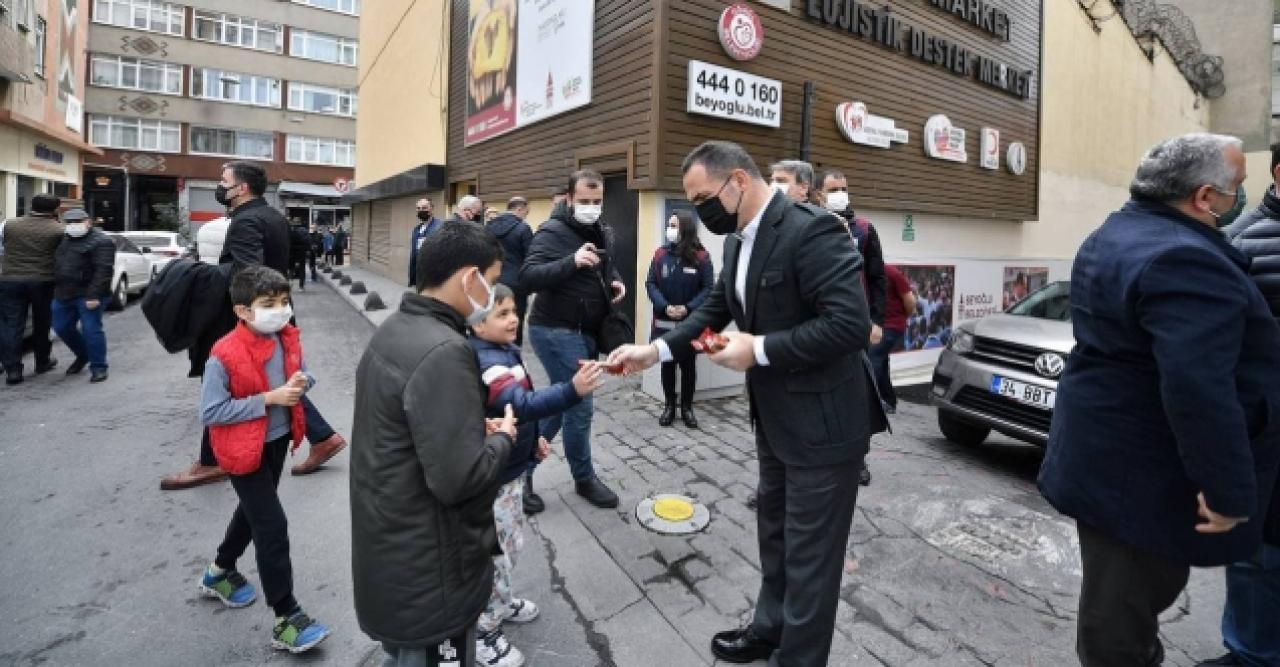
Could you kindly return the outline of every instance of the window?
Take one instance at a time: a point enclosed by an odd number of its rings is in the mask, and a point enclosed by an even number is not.
[[[279,107],[281,101],[280,80],[275,78],[232,72],[209,68],[193,68],[191,96],[201,98],[260,106]]]
[[[182,95],[183,70],[181,65],[105,54],[92,54],[91,59],[90,84],[100,86],[174,95]]]
[[[291,32],[290,55],[302,58],[355,66],[357,62],[357,40],[303,30],[296,29]]]
[[[184,35],[184,10],[182,6],[160,0],[94,0],[94,22],[179,36]]]
[[[212,155],[263,160],[271,160],[274,156],[273,133],[191,126],[188,151],[192,154]]]
[[[180,152],[180,124],[176,122],[127,117],[91,114],[89,118],[89,140],[93,145],[109,148],[132,150],[143,150],[174,153]]]
[[[194,16],[194,38],[229,45],[278,53],[283,52],[283,27],[279,24],[244,17],[196,9]]]
[[[289,86],[289,109],[308,112],[349,116],[356,115],[356,90],[332,88],[310,84],[291,82]]]
[[[35,52],[34,71],[37,76],[45,77],[46,54],[45,53],[47,45],[46,41],[47,25],[46,20],[42,17],[37,17],[35,29]]]
[[[292,0],[294,3],[358,16],[360,13],[360,0]]]
[[[286,161],[290,162],[333,166],[354,167],[355,142],[348,140],[289,135],[288,139]]]

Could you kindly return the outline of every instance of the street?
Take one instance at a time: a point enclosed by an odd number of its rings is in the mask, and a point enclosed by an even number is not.
[[[198,452],[197,381],[187,378],[187,355],[165,355],[136,305],[106,318],[112,378],[100,386],[55,372],[0,390],[0,529],[0,665],[213,665],[303,662],[330,665],[378,664],[377,646],[358,628],[352,604],[346,453],[312,476],[283,479],[281,493],[289,518],[296,595],[308,613],[334,629],[320,649],[297,659],[269,649],[270,611],[262,600],[247,609],[227,609],[196,594],[196,578],[213,555],[236,501],[228,483],[175,492],[159,491],[159,477],[189,465]],[[597,399],[593,444],[598,472],[622,497],[618,510],[595,510],[575,495],[565,462],[555,455],[538,470],[536,485],[549,507],[533,520],[517,572],[516,593],[541,605],[543,618],[507,633],[534,665],[562,667],[711,665],[710,635],[748,620],[759,580],[754,514],[743,504],[755,485],[756,465],[744,398],[701,403],[702,431],[657,427],[659,403],[639,393],[636,380],[613,380]],[[1040,450],[998,438],[976,451],[949,444],[938,434],[932,407],[903,402],[891,435],[876,436],[868,461],[875,481],[861,491],[848,553],[831,665],[1074,665],[1074,625],[1080,570],[1074,526],[1051,509],[1035,489]],[[315,285],[294,296],[308,364],[318,383],[310,396],[338,431],[350,436],[354,369],[374,327],[327,285]],[[1220,654],[1221,572],[1194,571],[1189,589],[1166,617],[1162,632],[1171,665],[1188,665]],[[633,509],[642,498],[661,492],[686,493],[710,507],[709,528],[686,538],[659,536],[638,525]],[[240,565],[250,582],[259,583],[250,550]],[[63,368],[71,359],[64,345],[54,343]]]

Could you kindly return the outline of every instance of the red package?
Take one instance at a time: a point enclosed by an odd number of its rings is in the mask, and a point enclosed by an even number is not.
[[[580,369],[590,364],[597,364],[603,367],[605,373],[612,375],[622,375],[625,370],[625,365],[621,362],[611,365],[605,362],[585,360],[578,360],[577,364],[579,369]]]
[[[727,346],[729,342],[728,337],[714,331],[708,327],[695,339],[690,343],[695,351],[710,354],[714,354],[723,351]]]

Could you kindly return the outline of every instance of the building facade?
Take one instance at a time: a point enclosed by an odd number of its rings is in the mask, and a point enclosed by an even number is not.
[[[73,0],[0,0],[0,219],[26,215],[33,195],[47,192],[56,194],[72,202],[81,196],[81,161],[94,158],[102,152],[85,143],[82,137],[83,119],[82,104],[85,94],[85,51],[88,32],[83,4]]]
[[[346,223],[350,209],[337,203],[354,173],[356,142],[358,31],[361,0],[182,0],[89,0],[88,90],[85,102],[85,136],[90,144],[103,148],[103,155],[84,166],[85,206],[111,230],[169,228],[187,221],[199,223],[226,213],[212,196],[223,164],[235,158],[263,163],[270,183],[268,199],[291,217],[320,224]]]
[[[1209,103],[1207,92],[1185,74],[1186,51],[1125,17],[1144,1],[1082,3],[1033,0],[991,0],[981,3],[940,0],[757,0],[735,4],[719,0],[598,0],[590,8],[576,2],[417,2],[414,11],[450,17],[438,44],[448,52],[446,118],[412,112],[447,136],[447,154],[416,152],[418,146],[364,155],[356,173],[377,172],[383,178],[405,165],[444,164],[447,170],[399,174],[401,187],[359,192],[354,200],[353,258],[398,279],[405,275],[414,199],[427,193],[440,208],[471,192],[493,207],[518,194],[532,199],[534,225],[547,218],[549,191],[576,168],[592,167],[606,176],[604,214],[620,238],[610,255],[622,258],[639,332],[647,332],[650,309],[641,283],[671,210],[687,205],[680,184],[680,160],[704,139],[732,139],[750,150],[762,168],[779,159],[801,158],[848,175],[853,206],[877,225],[889,262],[904,266],[933,313],[894,361],[896,374],[927,373],[952,325],[1002,310],[1007,283],[1020,274],[1039,283],[1068,278],[1070,261],[1083,238],[1127,198],[1127,186],[1142,153],[1160,138],[1263,118],[1253,106]],[[391,69],[369,73],[361,95],[386,94],[427,77],[440,58],[431,47]],[[1270,48],[1251,11],[1220,14],[1211,28],[1218,33],[1257,36],[1241,54]],[[399,17],[396,1],[372,10]],[[702,235],[717,260],[720,239]],[[389,107],[382,114],[411,113],[410,109]],[[708,372],[708,385],[726,380]]]

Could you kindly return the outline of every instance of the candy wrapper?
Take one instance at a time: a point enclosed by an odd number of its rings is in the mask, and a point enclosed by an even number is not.
[[[580,369],[590,364],[597,364],[601,366],[608,375],[622,375],[625,371],[625,365],[620,362],[612,365],[605,362],[582,360],[578,360],[577,364],[579,369]]]
[[[714,331],[710,328],[706,328],[699,336],[690,343],[695,351],[710,354],[714,354],[723,351],[727,346],[729,342],[728,337]]]

